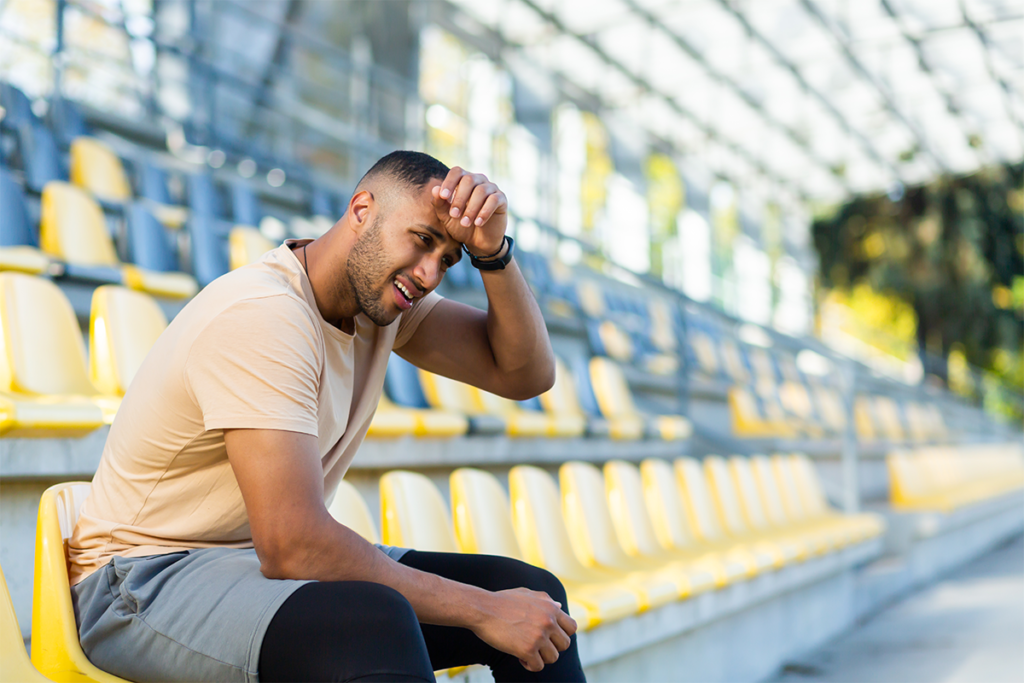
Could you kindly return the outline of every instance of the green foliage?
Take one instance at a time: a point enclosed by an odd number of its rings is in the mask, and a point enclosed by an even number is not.
[[[955,346],[966,362],[985,369],[992,379],[1020,391],[1024,390],[1024,194],[1024,164],[986,169],[967,177],[943,177],[923,187],[907,188],[903,196],[895,201],[884,195],[856,197],[829,215],[821,213],[812,228],[815,247],[820,257],[822,286],[847,290],[858,284],[866,284],[876,291],[897,296],[912,307],[918,320],[917,343],[925,353],[925,370],[947,380],[946,360]]]

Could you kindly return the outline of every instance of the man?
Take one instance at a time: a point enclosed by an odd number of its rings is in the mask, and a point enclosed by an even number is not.
[[[83,649],[98,667],[132,680],[392,680],[432,680],[432,669],[475,663],[489,664],[497,680],[583,680],[563,587],[550,573],[507,558],[420,552],[371,545],[328,515],[326,505],[362,440],[375,411],[391,349],[418,366],[516,400],[537,395],[554,383],[553,355],[542,317],[510,253],[505,196],[492,182],[419,153],[397,151],[383,158],[361,179],[342,219],[319,240],[294,240],[208,286],[180,312],[154,346],[123,400],[69,547],[73,596]],[[464,251],[481,270],[490,305],[486,313],[442,298],[433,291]]]

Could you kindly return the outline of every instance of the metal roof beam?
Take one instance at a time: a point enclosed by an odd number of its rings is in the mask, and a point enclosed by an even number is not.
[[[728,0],[718,0],[721,5],[740,22],[749,35],[756,39],[775,57],[778,62],[791,72],[803,89],[821,103],[833,116],[845,131],[857,140],[868,155],[880,164],[890,170],[897,179],[901,179],[901,175],[895,165],[880,154],[866,137],[859,131],[855,130],[838,109],[820,92],[808,83],[799,70],[779,49],[754,27],[744,15],[733,7]]]
[[[907,127],[916,140],[919,148],[927,153],[943,171],[948,171],[948,167],[936,152],[929,145],[924,135],[913,122],[898,109],[889,92],[873,76],[853,53],[846,38],[838,34],[829,23],[823,13],[812,0],[801,0],[801,4],[836,41],[851,67],[876,89],[881,96],[888,110]],[[969,144],[971,138],[967,135]]]

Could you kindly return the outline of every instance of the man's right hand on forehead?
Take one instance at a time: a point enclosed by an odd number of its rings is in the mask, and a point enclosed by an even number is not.
[[[431,189],[433,204],[439,221],[453,239],[464,244],[469,251],[478,257],[490,256],[501,250],[507,223],[507,200],[503,192],[483,174],[473,174],[454,166],[441,184]]]

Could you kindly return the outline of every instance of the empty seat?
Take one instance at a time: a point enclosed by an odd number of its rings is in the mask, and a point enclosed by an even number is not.
[[[51,259],[38,248],[37,234],[28,217],[23,189],[7,169],[0,167],[0,206],[3,212],[3,228],[0,232],[0,270],[13,270],[35,274],[44,273],[50,267]]]
[[[263,255],[277,246],[262,234],[258,229],[245,225],[237,225],[231,229],[229,236],[229,268],[233,270],[258,261]]]
[[[601,413],[610,420],[638,422],[646,426],[647,432],[666,441],[688,439],[692,433],[692,425],[686,417],[675,415],[643,415],[635,406],[632,395],[621,368],[611,359],[596,357],[589,362],[590,379]]]
[[[92,384],[104,394],[113,397],[123,397],[133,378],[155,342],[167,326],[167,319],[159,305],[149,295],[113,285],[105,285],[94,290],[92,299],[89,338],[89,373]]]
[[[31,659],[33,663],[45,676],[55,681],[95,681],[99,683],[119,683],[122,679],[101,670],[91,663],[83,652],[79,641],[67,570],[66,543],[75,528],[82,504],[89,494],[91,485],[84,482],[68,482],[52,486],[42,493],[36,529],[36,549],[33,606]]]
[[[0,331],[5,349],[0,356],[0,434],[7,436],[61,437],[85,434],[104,424],[104,410],[90,398],[98,392],[88,379],[84,345],[76,317],[67,299],[57,286],[48,280],[20,273],[0,272]]]
[[[689,346],[696,361],[695,369],[710,378],[717,378],[721,372],[721,367],[713,339],[706,331],[698,329],[688,329]]]
[[[174,295],[183,298],[192,297],[198,290],[198,283],[192,277],[180,272],[177,245],[177,230],[168,230],[151,212],[148,205],[134,203],[127,213],[127,243],[129,259],[134,265],[146,271],[173,274],[174,280]]]
[[[722,360],[722,364],[726,374],[734,383],[742,385],[747,385],[751,383],[751,373],[744,357],[742,349],[733,339],[723,338],[718,342]]]
[[[129,201],[132,197],[132,190],[120,158],[102,141],[89,137],[77,137],[71,143],[69,155],[70,161],[70,178],[72,183],[88,192],[101,202],[117,204]]]
[[[46,184],[52,181],[62,180],[66,178],[65,170],[62,166],[56,143],[51,132],[40,123],[30,122],[18,125],[18,146],[24,170],[26,187],[33,192],[41,193]]]
[[[451,505],[457,539],[463,552],[482,553],[524,559],[512,524],[509,498],[495,477],[489,473],[471,468],[459,468],[450,475]],[[640,601],[634,593],[612,582],[604,584],[581,584],[563,579],[570,603],[570,611],[584,630],[600,623],[610,622],[637,613],[640,608]],[[577,604],[584,606],[584,613],[580,612]]]
[[[422,390],[430,406],[436,409],[467,415],[470,420],[470,434],[506,434],[508,427],[506,421],[499,415],[493,415],[482,410],[473,399],[469,386],[461,382],[417,368],[417,373]]]
[[[143,160],[137,163],[138,173],[138,195],[146,205],[147,209],[164,225],[170,228],[178,229],[185,225],[189,214],[188,209],[173,202],[168,189],[168,179],[166,171],[149,160]]]
[[[410,411],[397,407],[382,394],[380,398],[367,432],[367,437],[378,438],[390,438],[414,435],[417,429],[417,423],[415,417]]]
[[[769,437],[787,437],[794,436],[796,432],[782,414],[777,411],[770,411],[765,403],[753,392],[746,387],[734,386],[728,390],[728,401],[733,433],[737,436],[746,438]]]
[[[563,515],[561,497],[554,479],[546,472],[533,466],[516,466],[509,471],[509,486],[515,532],[526,561],[545,568],[557,575],[563,582],[585,585],[619,585],[635,595],[639,601],[641,610],[660,606],[678,599],[676,583],[641,572],[614,572],[584,565],[574,553]]]
[[[50,127],[58,137],[62,145],[66,147],[79,137],[90,135],[91,131],[77,103],[58,94],[52,98],[47,114],[47,119]]]
[[[764,505],[766,516],[774,526],[817,533],[828,548],[838,548],[847,545],[851,540],[850,535],[841,529],[828,523],[822,524],[804,519],[802,515],[790,515],[785,500],[786,494],[783,490],[776,476],[769,458],[763,455],[753,455],[749,461],[751,473]]]
[[[32,110],[30,101],[23,91],[8,82],[0,82],[0,106],[4,111],[4,115],[0,120],[0,126],[13,129],[25,123],[32,123],[38,121]]]
[[[885,522],[879,515],[864,513],[850,515],[837,512],[828,503],[814,467],[806,456],[796,454],[789,456],[778,456],[777,471],[785,471],[788,466],[795,484],[806,519],[832,523],[848,529],[857,541],[875,537],[885,532]]]
[[[634,464],[619,460],[613,460],[604,465],[604,476],[608,507],[621,546],[631,557],[652,558],[664,563],[682,563],[713,576],[715,585],[720,587],[747,577],[746,565],[713,552],[701,551],[688,542],[677,546],[660,543],[653,523],[650,507],[664,502],[646,496],[639,469]]]
[[[3,663],[0,667],[0,683],[49,683],[49,679],[45,677],[33,666],[24,643],[3,572],[0,569],[0,659]]]
[[[727,534],[713,498],[712,492],[699,462],[691,457],[683,457],[675,460],[673,464],[677,484],[684,502],[688,526],[698,540],[714,549],[725,551],[740,550],[748,556],[748,567],[751,571],[759,573],[784,564],[779,558],[779,554],[767,548],[763,544],[747,540],[738,541]]]
[[[512,436],[524,436],[561,438],[581,436],[585,430],[585,422],[577,416],[547,413],[528,402],[518,402],[498,396],[475,387],[469,387],[469,393],[482,414],[498,415],[506,422],[506,433]]]
[[[357,533],[370,543],[377,543],[381,540],[369,509],[361,495],[351,483],[344,480],[340,481],[329,506],[328,511],[335,520]]]
[[[564,516],[574,551],[584,565],[619,572],[647,572],[652,577],[673,582],[682,598],[711,589],[716,584],[713,574],[688,562],[666,561],[661,558],[627,554],[621,546],[610,514],[604,480],[600,470],[590,463],[567,462],[558,470],[562,494]]]
[[[582,428],[588,436],[599,437],[609,437],[610,427],[609,422],[603,418],[595,416],[587,416],[580,405],[577,395],[573,379],[566,365],[560,358],[556,357],[555,361],[556,371],[555,381],[551,389],[541,395],[539,401],[544,410],[550,415],[561,421],[572,423],[575,430]]]
[[[40,242],[45,252],[65,262],[65,276],[107,284],[124,284],[131,288],[162,296],[182,298],[195,293],[195,281],[184,273],[155,272],[119,262],[107,229],[103,212],[94,200],[77,187],[63,182],[48,183],[43,192]]]
[[[385,379],[385,388],[392,402],[399,408],[411,412],[416,420],[416,437],[451,437],[465,434],[470,428],[470,420],[460,413],[430,408],[420,386],[417,368],[396,354],[391,355]]]
[[[231,184],[232,216],[233,223],[249,226],[258,226],[263,218],[263,212],[257,195],[249,184],[241,181],[236,181]]]
[[[395,469],[382,476],[379,483],[380,487],[383,542],[387,544],[427,551],[444,552],[460,552],[444,500],[434,484],[422,474]]]

